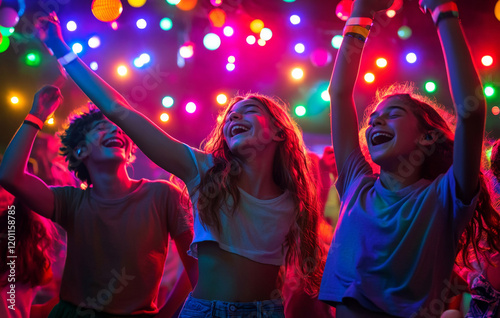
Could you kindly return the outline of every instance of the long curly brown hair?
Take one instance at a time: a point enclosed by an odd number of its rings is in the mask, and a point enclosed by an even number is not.
[[[205,174],[201,176],[201,180],[195,191],[199,191],[198,208],[202,224],[221,232],[220,214],[223,207],[227,207],[228,200],[231,196],[234,202],[232,213],[239,203],[240,195],[237,185],[237,180],[241,170],[241,162],[230,150],[224,137],[223,130],[225,119],[235,103],[243,100],[252,99],[258,101],[266,108],[284,140],[278,144],[273,163],[273,180],[283,191],[288,190],[294,200],[297,229],[289,232],[285,243],[289,248],[286,258],[286,268],[294,268],[303,280],[305,290],[311,294],[316,294],[319,289],[324,263],[324,259],[318,238],[318,221],[320,217],[316,190],[300,129],[290,116],[284,103],[275,99],[259,94],[249,94],[234,97],[218,117],[216,126],[205,140],[203,146],[204,151],[213,155],[214,165]]]
[[[372,167],[374,172],[378,173],[380,169],[370,158],[365,136],[365,132],[368,127],[369,116],[380,102],[388,98],[397,97],[408,105],[418,120],[422,131],[433,131],[437,133],[438,137],[433,151],[429,151],[422,165],[422,178],[433,180],[438,176],[445,173],[451,167],[453,158],[454,132],[456,123],[455,116],[431,99],[419,93],[412,83],[398,83],[377,91],[375,99],[365,112],[365,118],[360,133],[360,145],[365,157]],[[483,172],[486,167],[484,163],[479,176],[480,191],[473,217],[462,234],[459,244],[460,248],[457,255],[461,255],[463,264],[472,268],[471,261],[475,259],[482,259],[489,260],[490,250],[500,251],[500,216],[498,208],[498,202],[493,194],[491,184]]]
[[[44,221],[41,216],[33,212],[16,198],[11,206],[6,207],[7,210],[2,211],[0,219],[0,251],[1,255],[0,274],[1,279],[0,286],[4,286],[9,283],[7,273],[10,269],[8,263],[7,255],[16,255],[15,264],[16,262],[15,280],[16,282],[29,284],[33,287],[41,285],[45,275],[50,268],[52,263],[56,244],[63,244],[58,235],[55,226],[49,221]],[[15,254],[10,254],[10,249],[9,226],[15,226]],[[15,219],[15,223],[11,224],[13,219]]]

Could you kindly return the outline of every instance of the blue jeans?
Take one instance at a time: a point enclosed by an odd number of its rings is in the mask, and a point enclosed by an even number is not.
[[[284,318],[284,307],[281,299],[250,302],[236,302],[214,301],[199,299],[193,297],[190,293],[180,313],[179,318],[206,318],[210,317],[219,318],[225,318],[229,317],[236,318]]]

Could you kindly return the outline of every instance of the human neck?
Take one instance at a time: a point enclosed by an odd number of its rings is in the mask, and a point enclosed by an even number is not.
[[[415,183],[421,179],[420,174],[418,173],[406,174],[402,174],[398,172],[393,172],[381,170],[379,178],[383,186],[387,189],[394,192],[398,191],[406,187]]]
[[[273,176],[273,164],[275,152],[268,151],[257,153],[251,158],[242,162],[242,171],[238,178],[237,185],[246,192],[259,199],[270,199],[279,196],[282,192],[280,188],[275,183]]]
[[[120,198],[128,194],[134,190],[138,184],[138,180],[134,180],[129,177],[126,169],[126,165],[122,164],[120,165],[111,165],[101,166],[98,168],[88,169],[93,185],[93,190],[96,196],[108,199],[113,199]]]

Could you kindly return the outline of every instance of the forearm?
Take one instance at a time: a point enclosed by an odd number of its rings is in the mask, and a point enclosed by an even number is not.
[[[110,119],[115,122],[121,118],[129,106],[125,98],[108,84],[100,77],[91,70],[81,59],[78,58],[64,66],[67,72],[73,80],[78,86],[99,109]],[[51,46],[51,47],[56,57],[64,56],[66,53],[70,52],[70,48],[63,42],[59,42]]]
[[[458,19],[454,18],[450,18],[439,21],[438,32],[445,59],[450,89],[454,104],[457,109],[457,114],[465,120],[471,116],[475,119],[480,119],[485,120],[486,108],[486,103],[482,93],[482,87],[479,76],[477,72],[471,57],[470,50],[466,42],[462,28]],[[479,91],[481,93],[476,95]]]
[[[185,300],[187,296],[192,289],[188,276],[185,270],[184,270],[171,291],[168,296],[167,300],[164,306],[160,310],[156,317],[161,318],[167,318],[172,317],[175,312],[181,307]]]
[[[21,181],[26,172],[25,170],[29,159],[32,147],[38,131],[35,127],[27,124],[22,124],[7,147],[0,165],[0,184],[8,190],[11,190],[13,185]]]
[[[351,98],[358,75],[361,58],[364,46],[364,43],[358,39],[348,36],[344,36],[342,43],[337,55],[329,87],[330,95],[343,97],[347,98]],[[373,19],[373,13],[355,3],[351,17],[367,17]]]

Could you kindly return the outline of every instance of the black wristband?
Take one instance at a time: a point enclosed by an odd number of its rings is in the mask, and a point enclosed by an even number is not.
[[[441,12],[438,17],[435,24],[436,26],[437,27],[441,21],[450,18],[459,18],[458,12],[456,11],[447,11],[445,12]]]
[[[38,130],[42,129],[37,125],[37,124],[27,120],[25,120],[24,119],[23,124],[26,124],[34,127]]]

